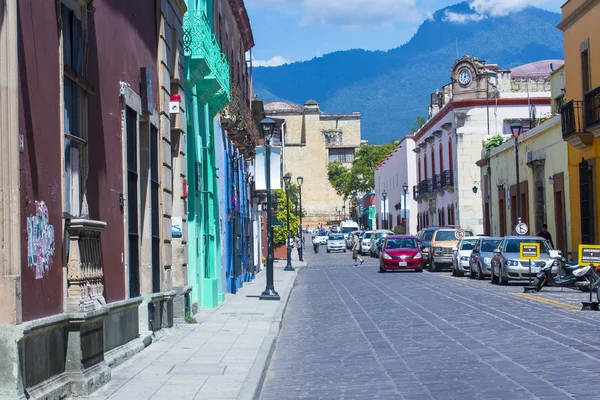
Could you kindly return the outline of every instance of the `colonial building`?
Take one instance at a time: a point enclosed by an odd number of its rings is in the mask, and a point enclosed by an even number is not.
[[[457,225],[484,233],[484,207],[477,192],[481,189],[480,170],[474,163],[481,158],[482,140],[492,135],[510,135],[510,124],[516,121],[523,122],[525,132],[533,125],[535,120],[550,112],[550,81],[549,77],[551,61],[530,64],[510,70],[487,64],[482,60],[466,56],[456,61],[450,72],[450,83],[431,95],[429,120],[415,135],[417,162],[417,179],[420,184],[413,186],[413,194],[418,203],[418,226]],[[560,61],[554,61],[557,66]]]
[[[329,183],[327,175],[327,164],[336,161],[340,162],[347,166],[351,165],[357,148],[361,146],[361,116],[359,112],[355,112],[348,114],[326,114],[321,111],[317,102],[310,100],[303,106],[282,102],[265,103],[265,113],[268,117],[283,121],[282,143],[283,173],[289,172],[294,178],[300,176],[304,178],[303,188],[302,205],[308,215],[303,219],[304,226],[315,226],[320,223],[326,225],[340,220],[342,207],[347,207],[345,199],[338,195]]]
[[[401,227],[406,234],[417,234],[417,203],[412,195],[412,188],[417,184],[415,144],[413,136],[405,136],[398,144],[382,161],[375,170],[375,188],[376,198],[380,200],[376,203],[377,215],[377,227],[383,229],[391,229],[396,226]]]
[[[600,237],[600,203],[599,199],[600,155],[600,44],[600,30],[596,27],[600,16],[600,4],[593,0],[569,0],[562,6],[562,20],[558,26],[564,33],[566,92],[566,103],[561,110],[562,132],[563,138],[568,144],[569,175],[571,202],[570,213],[572,249],[576,258],[579,244],[598,244]]]
[[[555,102],[552,106],[552,113],[538,125],[516,138],[511,138],[499,146],[489,150],[483,148],[482,159],[477,163],[481,168],[481,194],[485,212],[484,234],[509,235],[518,222],[517,209],[517,185],[520,185],[520,193],[521,197],[520,210],[521,219],[528,224],[530,234],[538,234],[542,229],[543,224],[548,224],[548,231],[552,234],[554,247],[561,250],[566,257],[572,249],[570,233],[572,225],[569,216],[571,212],[570,199],[573,193],[569,191],[569,168],[568,159],[564,156],[567,152],[567,145],[562,139],[559,111],[561,103]],[[559,99],[563,95],[564,83],[564,67],[562,66],[551,73],[552,99]],[[518,139],[519,155],[517,160],[514,141]],[[518,168],[520,181],[516,180],[516,168]]]
[[[188,264],[184,258],[174,265],[171,258],[172,226],[168,195],[181,199],[181,187],[172,186],[174,172],[184,155],[169,151],[186,136],[180,125],[177,137],[172,126],[177,123],[167,108],[172,95],[180,91],[182,32],[181,21],[187,7],[179,0],[162,0],[157,7],[139,7],[139,2],[113,2],[105,0],[0,1],[0,58],[8,61],[0,73],[2,168],[2,200],[0,240],[3,250],[0,281],[0,346],[3,358],[0,368],[0,398],[61,398],[90,392],[110,378],[110,369],[153,341],[152,332],[173,324],[174,270]]]

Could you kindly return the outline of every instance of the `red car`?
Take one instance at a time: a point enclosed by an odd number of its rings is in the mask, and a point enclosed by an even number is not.
[[[402,235],[392,235],[386,237],[382,247],[380,259],[380,272],[384,272],[390,270],[414,270],[422,273],[424,260],[416,239],[414,236]]]

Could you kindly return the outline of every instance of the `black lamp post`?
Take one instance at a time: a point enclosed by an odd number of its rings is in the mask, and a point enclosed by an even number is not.
[[[302,213],[302,189],[303,179],[302,175],[297,177],[297,181],[299,188],[299,206],[300,212],[299,216],[300,220],[300,237],[302,245],[302,250],[300,251],[299,258],[300,261],[303,261],[303,245],[304,247],[303,234]]]
[[[286,205],[287,223],[287,264],[283,271],[295,271],[291,263],[291,252],[292,252],[290,244],[290,220],[289,201],[289,197],[288,190],[291,179],[291,174],[287,173],[283,178],[285,182]]]
[[[344,219],[345,221],[346,216],[345,211],[346,206],[345,205],[345,201],[344,204],[342,208],[343,221]]]
[[[519,162],[518,143],[518,139],[522,131],[522,124],[518,123],[515,123],[510,126],[510,128],[515,141],[515,165],[516,169],[517,191],[517,219],[519,224],[521,222],[520,205],[521,198],[520,195],[520,181]]]
[[[386,203],[387,194],[388,194],[386,190],[385,189],[382,193],[383,201],[383,217],[385,220],[385,228],[382,223],[382,228],[387,229],[387,222]]]
[[[273,265],[274,259],[273,234],[271,221],[272,217],[272,206],[270,174],[271,174],[270,157],[270,140],[271,140],[275,125],[275,121],[269,118],[261,120],[261,124],[265,139],[265,167],[267,199],[267,254],[266,287],[260,296],[260,300],[280,300],[279,294],[275,291],[274,284],[274,278]]]
[[[407,227],[408,226],[407,221],[407,216],[406,199],[408,191],[409,188],[407,183],[404,183],[404,184],[402,187],[404,194],[404,199],[403,197],[404,203],[404,233],[407,234],[408,234]]]

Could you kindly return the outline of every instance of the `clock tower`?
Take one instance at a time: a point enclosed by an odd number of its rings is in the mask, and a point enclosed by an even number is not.
[[[485,61],[465,55],[462,59],[457,59],[454,65],[451,69],[452,95],[454,100],[480,99],[486,99],[486,88],[488,81],[488,77],[485,65]]]

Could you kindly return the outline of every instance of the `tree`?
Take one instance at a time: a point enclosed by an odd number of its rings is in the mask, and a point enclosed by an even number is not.
[[[273,227],[273,243],[277,246],[285,244],[287,239],[287,220],[286,197],[284,189],[271,191],[277,195],[277,213],[274,214],[281,223],[281,226],[277,226]],[[292,199],[292,195],[288,189],[289,196],[290,224],[290,237],[295,237],[299,226],[299,219],[295,212],[295,205]]]
[[[331,162],[327,167],[329,181],[335,190],[337,194],[346,199],[350,198],[358,193],[368,193],[374,189],[374,173],[375,169],[383,159],[395,148],[396,144],[392,143],[381,145],[366,145],[358,149],[351,167],[347,168],[342,164],[338,162]]]
[[[353,193],[351,174],[351,170],[339,162],[332,162],[327,165],[328,180],[338,195],[346,199],[350,197]]]
[[[411,128],[410,131],[411,135],[416,133],[420,128],[424,126],[427,121],[426,118],[425,118],[421,116],[417,116],[415,122]]]
[[[367,193],[373,190],[375,185],[374,180],[374,173],[375,169],[379,164],[396,146],[392,143],[380,145],[367,145],[360,148],[356,153],[354,161],[351,170],[351,177],[350,181],[355,192]]]

